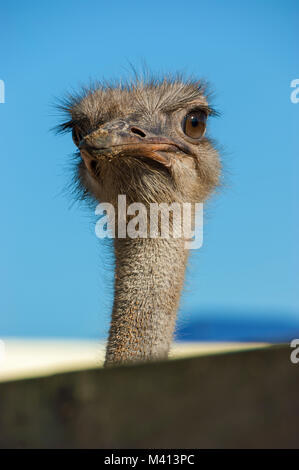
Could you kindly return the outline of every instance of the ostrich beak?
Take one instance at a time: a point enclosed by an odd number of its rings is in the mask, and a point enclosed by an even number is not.
[[[183,152],[188,153],[186,147],[175,139],[159,136],[126,121],[114,121],[107,124],[92,132],[80,141],[79,148],[82,157],[87,167],[90,171],[100,156],[106,156],[110,158],[114,158],[126,156],[135,157],[145,157],[158,162],[167,168],[170,168],[172,163],[172,157],[174,153]]]

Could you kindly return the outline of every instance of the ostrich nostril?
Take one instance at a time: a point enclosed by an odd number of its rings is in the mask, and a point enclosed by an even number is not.
[[[137,134],[142,137],[146,137],[146,134],[140,129],[135,127],[131,127],[131,132]]]

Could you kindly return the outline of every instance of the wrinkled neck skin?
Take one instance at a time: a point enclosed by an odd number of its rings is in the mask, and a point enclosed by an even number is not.
[[[115,262],[114,302],[106,355],[106,365],[162,359],[167,358],[173,335],[179,301],[183,284],[187,257],[184,238],[173,238],[173,224],[170,220],[170,238],[114,238]],[[173,202],[194,201],[195,197],[189,188],[189,194],[184,194],[180,188],[181,178],[177,182],[165,171],[155,171],[151,168],[147,169],[144,165],[139,167],[138,160],[135,164],[133,173],[126,172],[126,167],[115,168],[111,171],[111,167],[107,166],[107,172],[111,172],[109,182],[114,180],[114,184],[105,186],[105,177],[101,189],[102,193],[96,193],[97,200],[108,201],[115,207],[117,221],[118,213],[117,195],[125,193],[128,205],[134,202],[142,202],[149,212],[149,204],[153,202],[169,204]],[[183,190],[190,187],[194,177],[188,167],[187,174],[189,185],[184,185]],[[116,226],[116,236],[119,231]]]
[[[105,365],[163,359],[167,358],[174,331],[178,306],[183,283],[188,251],[184,247],[184,240],[171,238],[167,239],[142,238],[132,239],[119,239],[115,238],[115,257],[116,261],[115,280],[115,293],[111,324],[107,348]]]

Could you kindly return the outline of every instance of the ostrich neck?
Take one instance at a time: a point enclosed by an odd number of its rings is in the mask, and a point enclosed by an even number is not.
[[[180,295],[183,283],[188,251],[184,249],[184,240],[172,238],[167,239],[149,238],[124,239],[116,238],[115,243],[115,257],[116,261],[115,276],[115,293],[111,324],[106,355],[106,366],[113,363],[136,362],[145,360],[166,358],[172,341]]]

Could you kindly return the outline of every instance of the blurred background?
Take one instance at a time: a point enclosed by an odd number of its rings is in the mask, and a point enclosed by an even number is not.
[[[206,207],[203,248],[191,253],[186,285],[181,305],[176,338],[181,341],[278,342],[287,341],[299,336],[298,203],[298,127],[299,105],[291,102],[291,81],[299,77],[298,40],[298,1],[198,1],[189,3],[178,1],[113,2],[69,0],[46,2],[1,1],[0,61],[0,78],[5,84],[5,103],[0,104],[1,191],[0,338],[4,340],[32,339],[106,340],[112,299],[113,260],[108,248],[96,238],[94,231],[95,219],[92,210],[81,204],[73,204],[72,196],[65,190],[70,179],[71,154],[75,149],[70,136],[56,136],[49,130],[60,121],[52,104],[66,92],[94,79],[129,78],[131,62],[139,71],[145,61],[152,73],[162,74],[177,71],[208,80],[214,93],[213,104],[222,116],[210,120],[209,133],[219,142],[224,166],[223,188]]]

